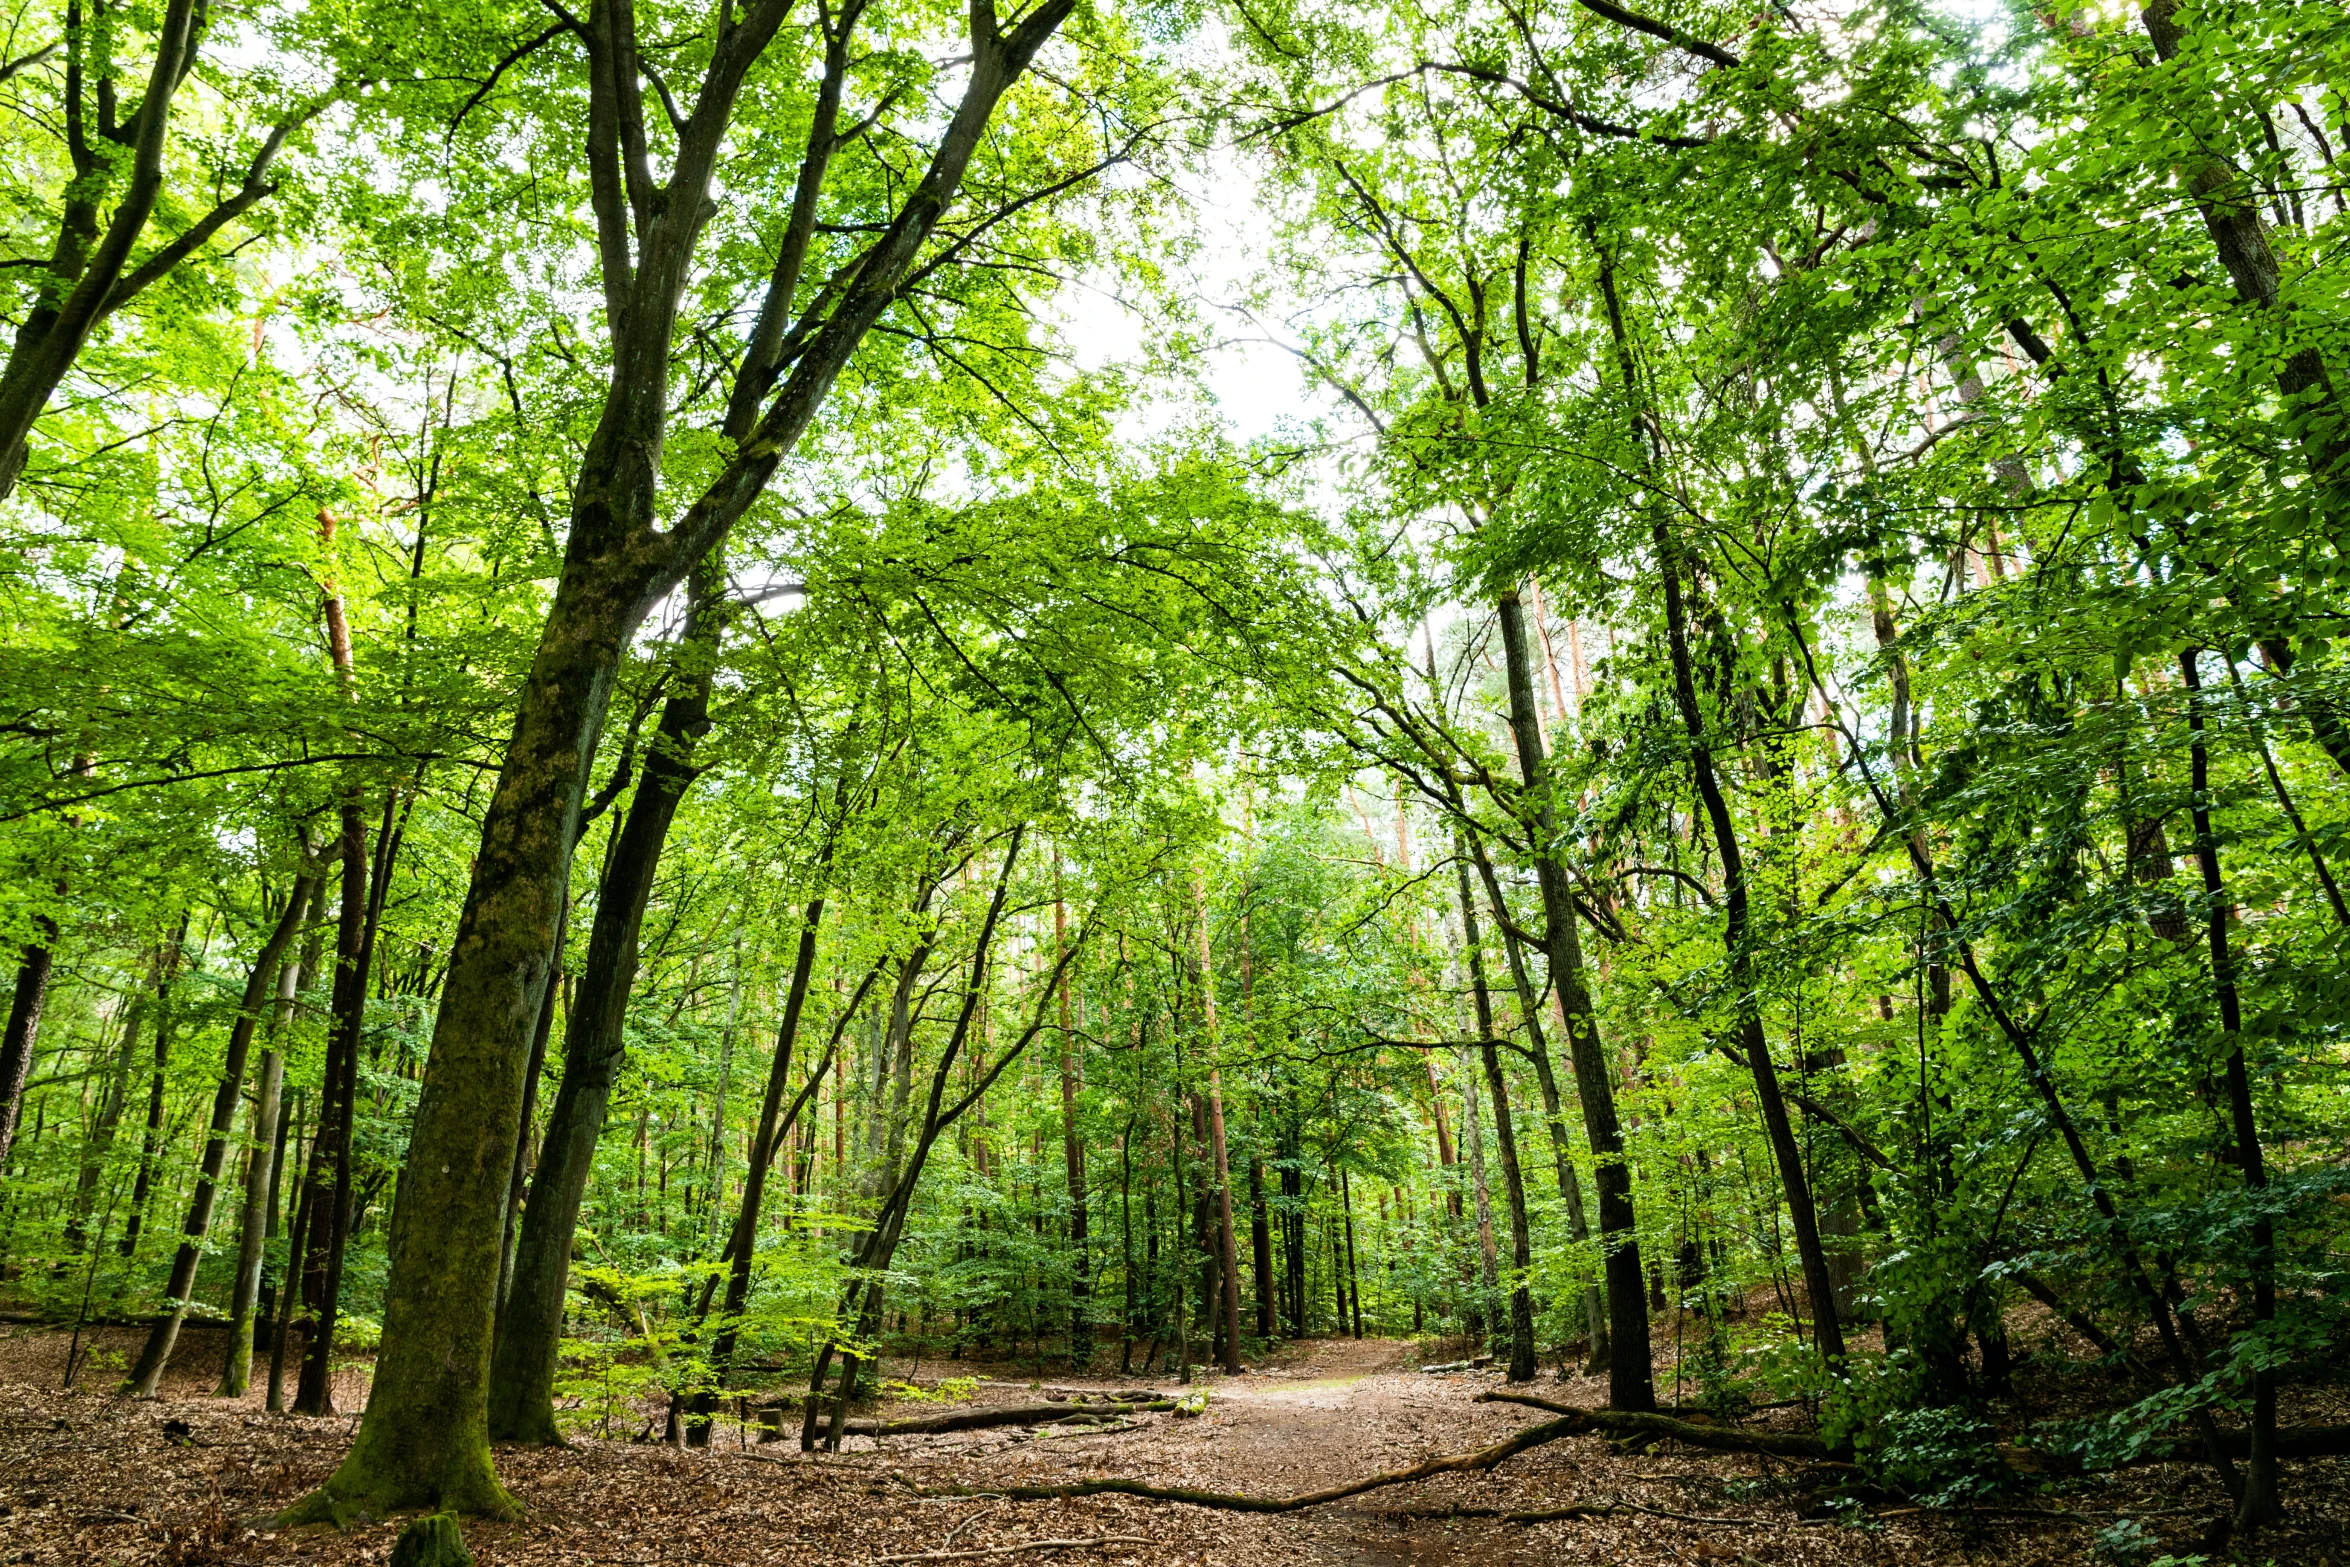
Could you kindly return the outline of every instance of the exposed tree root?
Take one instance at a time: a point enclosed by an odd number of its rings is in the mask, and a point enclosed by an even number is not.
[[[1150,1537],[1131,1535],[1109,1535],[1093,1537],[1037,1540],[1007,1545],[879,1556],[870,1559],[877,1563],[911,1563],[992,1557],[1036,1551],[1095,1548],[1112,1545],[1144,1545],[1154,1543]]]
[[[1289,1497],[1270,1497],[1150,1484],[1139,1480],[1109,1477],[1080,1480],[1058,1485],[1007,1486],[978,1489],[934,1489],[921,1492],[925,1495],[985,1495],[1020,1500],[1057,1500],[1104,1494],[1121,1494],[1223,1510],[1264,1514],[1288,1513],[1344,1499],[1377,1489],[1451,1473],[1482,1472],[1523,1451],[1592,1429],[1582,1421],[1583,1410],[1572,1416],[1527,1428],[1494,1445],[1468,1453],[1432,1458],[1412,1466]]]
[[[1564,1420],[1582,1422],[1577,1430],[1563,1434],[1602,1433],[1615,1436],[1669,1437],[1690,1445],[1717,1451],[1747,1452],[1813,1460],[1835,1460],[1840,1456],[1817,1436],[1805,1433],[1747,1431],[1686,1420],[1658,1413],[1578,1408],[1524,1393],[1490,1391],[1477,1395],[1477,1401],[1511,1403],[1559,1414]]]
[[[1135,1412],[1173,1410],[1177,1401],[1164,1399],[1144,1402],[1087,1404],[1055,1403],[964,1410],[946,1414],[890,1420],[849,1420],[843,1427],[846,1435],[873,1437],[950,1433],[1011,1425],[1028,1425],[1116,1419]]]
[[[1464,1518],[1488,1518],[1511,1523],[1528,1524],[1576,1519],[1601,1518],[1638,1514],[1697,1524],[1749,1527],[1795,1527],[1793,1520],[1687,1514],[1624,1501],[1565,1504],[1550,1508],[1517,1510],[1489,1507],[1461,1506],[1387,1510],[1380,1516],[1400,1520]]]

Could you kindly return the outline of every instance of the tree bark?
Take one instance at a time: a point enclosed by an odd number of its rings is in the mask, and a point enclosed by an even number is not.
[[[310,1210],[307,1254],[302,1258],[303,1290],[312,1313],[293,1406],[298,1414],[333,1414],[331,1356],[354,1189],[351,1162],[352,1134],[357,1105],[358,1056],[363,1028],[370,953],[368,934],[372,863],[364,815],[357,794],[346,794],[339,810],[341,878],[327,1054],[320,1095],[320,1116],[310,1158],[305,1200]]]
[[[1069,1241],[1072,1254],[1070,1357],[1073,1368],[1081,1369],[1091,1363],[1093,1352],[1088,1245],[1089,1219],[1084,1151],[1077,1124],[1079,1078],[1068,971],[1064,969],[1059,990],[1059,1019],[1061,1034],[1059,1077],[1065,1181],[1070,1210]],[[1058,894],[1059,862],[1056,855],[1055,937],[1059,951],[1067,950],[1066,903]]]
[[[91,1132],[84,1145],[72,1205],[63,1232],[68,1251],[79,1253],[87,1236],[87,1226],[126,1103],[139,1040],[143,1033],[150,996],[161,992],[166,983],[167,949],[159,943],[150,953],[147,972],[127,1005],[115,1060]]]
[[[304,874],[295,880],[282,916],[256,956],[231,1032],[198,1176],[165,1292],[164,1311],[153,1325],[126,1385],[132,1397],[155,1398],[186,1313],[211,1221],[230,1136],[241,1097],[250,1046],[285,953],[297,933],[317,880]]]
[[[2268,1185],[2243,1042],[2241,1004],[2227,928],[2232,911],[2222,873],[2211,815],[2211,786],[2198,648],[2181,654],[2181,669],[2189,695],[2191,817],[2205,901],[2206,932],[2214,987],[2227,1049],[2225,1079],[2238,1160],[2246,1188],[2257,1194]],[[2234,1526],[2249,1533],[2281,1517],[2277,1444],[2277,1387],[2275,1370],[2263,1367],[2253,1373],[2253,1405],[2247,1466]],[[2252,1227],[2253,1316],[2257,1331],[2275,1320],[2275,1226],[2263,1216]]]
[[[53,963],[53,948],[57,933],[55,923],[45,913],[33,916],[38,936],[22,949],[4,1033],[0,1038],[0,1176],[4,1176],[20,1118]]]
[[[233,1282],[228,1345],[216,1397],[242,1397],[249,1387],[256,1313],[285,1140],[283,1108],[284,1055],[280,1048],[307,971],[318,955],[314,938],[295,961],[280,966],[274,1009],[260,1069],[258,1089],[251,1122],[251,1150],[247,1164],[236,1268]],[[305,925],[314,925],[321,913],[322,879],[311,884],[302,918]]]
[[[1249,1163],[1251,1214],[1251,1249],[1255,1281],[1257,1332],[1259,1339],[1271,1340],[1276,1332],[1275,1282],[1263,1162],[1261,1155],[1252,1152]]]
[[[168,949],[156,994],[155,1040],[147,1110],[129,1213],[119,1249],[126,1259],[135,1255],[161,1149],[167,1080],[166,1075],[175,1018],[171,997],[184,955],[189,915],[184,911]]]
[[[782,0],[761,0],[717,42],[666,193],[636,206],[643,220],[633,267],[627,241],[632,206],[619,191],[619,131],[639,107],[633,22],[625,6],[599,5],[591,14],[590,164],[615,362],[602,416],[583,456],[563,568],[488,810],[428,1057],[398,1216],[375,1391],[349,1456],[320,1491],[288,1511],[289,1522],[427,1505],[508,1517],[516,1506],[497,1481],[488,1445],[488,1397],[500,1223],[531,1028],[548,970],[556,904],[564,896],[586,778],[624,644],[646,610],[750,508],[811,422],[864,335],[887,309],[960,184],[999,101],[1072,9],[1075,0],[1044,0],[1007,33],[997,31],[992,8],[974,10],[970,82],[924,174],[799,357],[768,410],[700,497],[665,531],[653,520],[676,322],[736,92],[782,22]]]
[[[1832,1362],[1846,1354],[1832,1271],[1829,1267],[1806,1171],[1766,1038],[1754,962],[1749,891],[1739,839],[1715,768],[1695,690],[1680,579],[1678,546],[1661,520],[1652,531],[1666,610],[1667,641],[1676,703],[1688,737],[1690,765],[1723,868],[1726,956],[1741,1049],[1754,1081],[1768,1138],[1777,1162],[1814,1320],[1815,1345]]]
[[[693,750],[709,727],[708,707],[723,629],[724,573],[715,554],[696,565],[674,693],[665,704],[638,785],[602,878],[587,950],[567,1021],[564,1068],[521,1222],[507,1301],[497,1316],[487,1395],[490,1439],[560,1446],[553,1410],[553,1390],[565,1286],[578,1218],[614,1083],[625,1060],[625,1018],[638,966],[641,924],[676,810],[697,774]]]
[[[1491,1097],[1497,1149],[1502,1168],[1511,1234],[1512,1286],[1509,1294],[1510,1342],[1507,1376],[1510,1382],[1532,1381],[1536,1371],[1533,1313],[1528,1281],[1531,1258],[1531,1239],[1525,1190],[1506,1084],[1496,1043],[1492,1003],[1465,848],[1456,842],[1457,891],[1463,922],[1464,946],[1471,977],[1485,1081]]]
[[[745,1178],[741,1204],[724,1253],[729,1266],[721,1319],[710,1357],[712,1380],[722,1379],[730,1367],[737,1346],[742,1315],[747,1305],[767,1179],[778,1149],[796,1114],[818,1083],[828,1062],[821,1060],[787,1116],[782,1108],[813,969],[825,899],[811,899],[804,911],[791,980]],[[700,1401],[696,1413],[706,1418],[715,1408],[714,1392]],[[860,1003],[865,990],[861,987],[855,1000]]]
[[[1608,1305],[1610,1407],[1643,1412],[1655,1404],[1648,1314],[1624,1142],[1615,1107],[1612,1079],[1598,1033],[1596,1012],[1584,983],[1582,954],[1573,902],[1557,857],[1559,832],[1549,787],[1522,607],[1514,587],[1499,595],[1496,608],[1503,636],[1511,724],[1540,851],[1535,864],[1553,986],[1560,999],[1580,1104],[1594,1160]]]
[[[1228,1149],[1220,1077],[1220,1043],[1211,940],[1204,886],[1204,872],[1194,869],[1194,898],[1198,937],[1202,1003],[1210,1061],[1207,1098],[1207,1126],[1215,1187],[1216,1256],[1220,1275],[1222,1364],[1227,1375],[1240,1372],[1240,1295]]]

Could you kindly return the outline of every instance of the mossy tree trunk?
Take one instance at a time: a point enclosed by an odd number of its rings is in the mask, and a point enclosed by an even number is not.
[[[553,1446],[561,1441],[554,1419],[553,1391],[568,1266],[578,1219],[613,1085],[624,1060],[626,1011],[639,961],[639,932],[671,823],[694,776],[693,748],[707,726],[725,586],[716,552],[696,568],[675,693],[665,704],[639,783],[602,879],[588,947],[567,1023],[563,1073],[520,1224],[509,1290],[498,1317],[488,1399],[491,1439]]]
[[[630,192],[620,178],[623,146],[646,146],[633,15],[625,6],[597,4],[582,33],[589,64],[589,159],[613,362],[601,416],[580,460],[563,567],[486,814],[428,1057],[391,1239],[391,1267],[373,1392],[349,1455],[320,1490],[288,1511],[289,1522],[425,1507],[511,1517],[516,1504],[497,1482],[488,1441],[488,1400],[503,1216],[530,1038],[538,1017],[586,784],[623,648],[648,609],[747,512],[806,430],[866,333],[886,310],[951,202],[1001,98],[1073,8],[1075,0],[1045,0],[1003,32],[991,6],[973,7],[969,84],[929,163],[751,429],[700,495],[665,529],[655,523],[676,325],[738,93],[787,16],[786,0],[755,0],[713,46],[664,189]],[[743,368],[753,404],[782,363],[774,344],[756,334]],[[760,317],[789,320],[798,279],[787,248]]]

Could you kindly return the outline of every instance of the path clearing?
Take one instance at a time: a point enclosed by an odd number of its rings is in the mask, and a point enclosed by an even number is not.
[[[1490,1474],[1444,1476],[1288,1516],[1241,1515],[1115,1496],[1024,1502],[921,1492],[1116,1476],[1262,1494],[1287,1494],[1486,1445],[1541,1418],[1524,1409],[1472,1401],[1497,1375],[1419,1373],[1403,1343],[1334,1341],[1289,1346],[1246,1376],[1211,1379],[1208,1412],[1196,1420],[1154,1415],[1130,1431],[1010,1430],[852,1441],[841,1455],[800,1455],[794,1443],[748,1446],[732,1424],[709,1452],[591,1439],[561,1451],[501,1450],[500,1471],[531,1511],[521,1524],[467,1526],[482,1567],[669,1567],[673,1564],[855,1564],[1048,1540],[1124,1539],[1100,1547],[950,1559],[1073,1567],[1377,1567],[1832,1563],[1892,1567],[1936,1559],[2012,1567],[2093,1562],[2097,1530],[2126,1513],[2183,1553],[2210,1510],[2198,1470],[2147,1468],[2060,1496],[2014,1498],[2031,1509],[2079,1508],[2071,1519],[1906,1514],[1858,1528],[1802,1520],[1790,1465],[1665,1447],[1628,1457],[1595,1436],[1563,1440],[1510,1459]],[[73,1394],[58,1392],[65,1338],[44,1329],[0,1332],[0,1566],[382,1562],[397,1525],[277,1532],[259,1521],[321,1480],[341,1456],[352,1422],[267,1416],[257,1402],[210,1399],[216,1336],[192,1333],[158,1402],[113,1397],[102,1359]],[[2349,1464],[2297,1465],[2295,1521],[2262,1541],[2265,1560],[2317,1564],[2350,1536]],[[1462,1507],[1526,1509],[1592,1502],[1635,1503],[1688,1521],[1648,1513],[1521,1526],[1488,1519],[1396,1516]],[[1041,1389],[1001,1367],[976,1393],[980,1404],[1034,1403]],[[1164,1389],[1165,1379],[1050,1379],[1042,1388]],[[1596,1405],[1601,1384],[1544,1380],[1544,1395]],[[123,1348],[101,1334],[102,1356]]]

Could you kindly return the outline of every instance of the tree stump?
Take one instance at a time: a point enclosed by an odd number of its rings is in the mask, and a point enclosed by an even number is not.
[[[475,1559],[465,1545],[457,1515],[451,1511],[416,1517],[403,1529],[394,1546],[391,1557],[391,1567],[474,1567]]]

